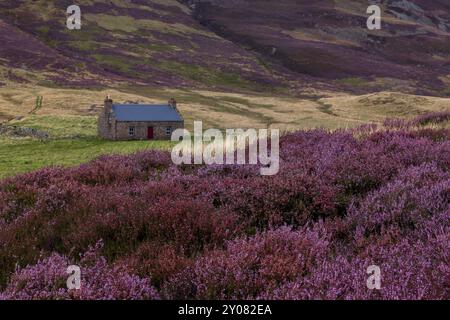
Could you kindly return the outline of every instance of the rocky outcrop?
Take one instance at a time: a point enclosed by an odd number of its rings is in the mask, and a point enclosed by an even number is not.
[[[50,135],[46,132],[34,129],[35,128],[22,127],[18,126],[2,125],[0,123],[0,136],[3,135],[11,137],[30,137],[40,139],[48,139]]]

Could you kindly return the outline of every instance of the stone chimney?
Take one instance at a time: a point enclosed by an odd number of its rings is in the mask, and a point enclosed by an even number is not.
[[[173,98],[171,98],[168,103],[169,105],[170,106],[174,108],[175,109],[177,109],[177,101]]]
[[[110,112],[111,114],[112,110],[113,101],[108,94],[106,98],[105,97],[104,105],[104,109],[105,113],[109,114]]]

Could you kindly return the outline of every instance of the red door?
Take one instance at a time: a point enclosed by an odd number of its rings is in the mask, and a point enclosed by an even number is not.
[[[153,127],[148,127],[147,136],[148,140],[153,140],[154,136],[153,129]]]

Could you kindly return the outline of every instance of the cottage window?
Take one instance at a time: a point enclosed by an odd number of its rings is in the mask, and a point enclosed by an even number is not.
[[[128,130],[129,136],[134,136],[135,134],[135,127],[129,127]]]
[[[172,132],[172,128],[170,127],[166,127],[166,135],[171,135]]]

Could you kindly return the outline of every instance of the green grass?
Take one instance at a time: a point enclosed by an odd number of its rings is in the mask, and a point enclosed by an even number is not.
[[[72,48],[78,49],[82,51],[91,52],[100,47],[104,44],[100,42],[82,40],[78,41],[71,41],[66,44]]]
[[[87,162],[105,154],[129,154],[148,149],[170,150],[175,143],[168,141],[109,141],[96,138],[96,118],[79,116],[31,116],[19,121],[15,121],[12,125],[35,128],[49,133],[51,139],[45,140],[40,140],[33,138],[15,138],[0,136],[0,178],[2,178],[51,166],[75,166]]]
[[[91,56],[96,59],[99,64],[105,67],[108,67],[112,69],[116,69],[124,73],[130,72],[132,64],[130,61],[127,62],[123,59],[119,57],[107,55],[106,55],[95,54]]]
[[[319,104],[318,110],[326,114],[334,116],[338,116],[333,112],[332,107],[334,107],[330,104],[325,103],[319,100],[315,101]]]
[[[349,78],[345,78],[337,80],[336,79],[336,83],[341,84],[352,87],[357,87],[355,88],[367,86],[366,85],[368,84],[368,81],[364,79],[356,77],[347,77]]]
[[[39,34],[43,35],[47,35],[48,34],[50,30],[49,26],[41,26],[36,29],[37,30]]]
[[[159,42],[161,43],[142,43],[136,44],[136,46],[142,49],[146,49],[155,52],[172,52],[177,50],[181,50],[183,49],[178,49],[177,46],[165,43]]]
[[[15,140],[2,138],[0,141],[0,178],[11,176],[16,174],[35,170],[40,168],[52,166],[75,166],[89,161],[105,154],[128,154],[147,149],[156,149],[169,150],[174,144],[169,141],[107,141],[95,138],[74,140],[68,139],[41,141],[34,139],[19,139]]]
[[[159,64],[159,67],[164,70],[198,82],[207,85],[221,86],[254,91],[268,90],[269,88],[261,84],[255,83],[242,78],[239,74],[232,72],[215,70],[215,69],[205,67],[196,65],[186,64],[170,61],[164,61]]]
[[[442,93],[446,96],[450,97],[450,86],[442,90]]]

